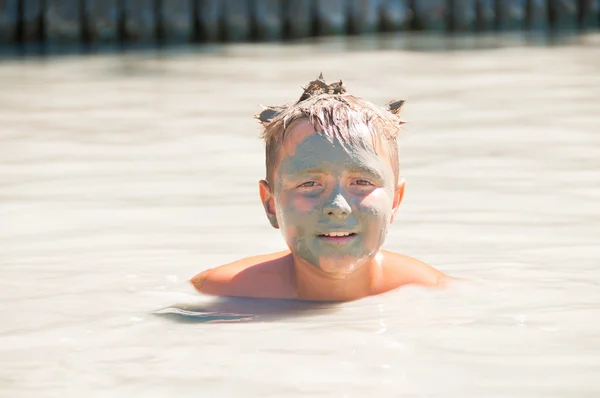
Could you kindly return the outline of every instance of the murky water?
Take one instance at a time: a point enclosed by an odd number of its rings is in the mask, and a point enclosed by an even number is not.
[[[0,69],[0,395],[8,397],[298,397],[551,397],[598,397],[600,388],[600,39],[590,37],[562,47],[526,46],[521,43],[470,50],[459,44],[449,52],[339,41],[290,46],[250,45],[211,48],[201,52],[111,54],[4,60]],[[309,305],[236,301],[216,302],[195,293],[186,281],[198,271],[245,256],[284,248],[283,240],[268,224],[258,199],[257,182],[263,175],[263,155],[257,123],[251,117],[260,104],[277,104],[297,98],[301,86],[322,71],[327,79],[343,78],[350,91],[382,104],[393,98],[409,99],[404,117],[409,121],[401,142],[401,172],[407,179],[407,194],[386,246],[421,259],[450,274],[474,281],[439,293],[414,287],[342,305]],[[183,310],[178,314],[152,314],[156,310],[175,305]],[[183,316],[201,310],[217,313],[214,318]],[[247,318],[252,322],[205,323],[226,318]]]

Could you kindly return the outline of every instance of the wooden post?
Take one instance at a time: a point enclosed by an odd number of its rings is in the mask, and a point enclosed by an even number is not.
[[[498,20],[497,25],[500,30],[516,30],[525,28],[526,24],[527,8],[527,0],[497,0],[496,5],[496,11]]]
[[[579,24],[581,28],[585,30],[590,29],[596,29],[600,27],[600,0],[581,0],[581,7],[579,11]]]
[[[470,31],[474,30],[476,23],[476,4],[475,0],[453,0],[451,3],[452,8],[450,11],[451,18],[450,23],[451,30],[456,31]]]
[[[81,41],[83,31],[82,26],[82,17],[80,3],[78,0],[46,0],[46,7],[44,11],[45,27],[45,33],[46,41],[52,43],[63,43]]]
[[[548,28],[549,24],[548,8],[546,0],[529,0],[527,10],[526,24],[529,29],[536,30],[543,30]]]
[[[349,0],[348,4],[349,28],[348,30],[352,33],[361,34],[372,33],[377,31],[381,28],[380,21],[380,14],[381,0]]]
[[[85,37],[88,41],[111,42],[116,42],[118,39],[119,29],[118,25],[121,12],[120,8],[116,0],[85,0],[84,5]]]
[[[156,21],[157,23],[155,4],[154,0],[124,0],[124,16],[125,20],[124,27],[124,34],[127,41],[136,42],[150,42],[155,40],[157,36],[156,31]]]
[[[16,40],[17,36],[18,16],[18,5],[17,0],[0,0],[0,43],[10,43]]]
[[[196,17],[198,32],[198,37],[200,41],[209,42],[213,42],[218,41],[221,37],[221,29],[222,9],[220,0],[197,0],[196,7]]]
[[[549,12],[550,18],[550,25],[553,29],[564,30],[575,30],[578,26],[578,0],[552,0],[549,2],[550,6]]]
[[[502,0],[477,0],[476,8],[477,30],[482,31],[490,31],[495,29],[497,25],[496,4],[499,1],[504,1]]]
[[[314,4],[312,0],[287,0],[284,5],[284,19],[286,27],[286,35],[290,38],[304,38],[313,35],[314,13]]]
[[[249,2],[245,0],[222,0],[223,6],[223,18],[224,24],[223,28],[224,32],[225,40],[234,42],[243,41],[248,41],[251,37],[251,11]]]
[[[382,30],[387,31],[399,31],[407,28],[410,20],[410,13],[408,0],[382,0],[380,12],[381,12],[381,22]]]
[[[329,0],[325,1],[318,1],[315,3],[316,7],[316,12],[317,34],[322,36],[325,35],[333,35],[344,34],[347,30],[347,26],[346,22],[347,18],[346,5],[344,0]]]
[[[412,5],[414,18],[413,23],[413,28],[420,30],[443,30],[447,29],[448,9],[447,2],[444,0],[412,0]]]
[[[271,41],[281,39],[283,32],[283,23],[282,0],[254,0],[253,5],[253,18],[255,25],[256,39],[263,41]]]
[[[193,21],[194,17],[193,8],[193,3],[189,0],[162,0],[159,2],[158,15],[158,24],[159,28],[158,33],[159,39],[168,42],[189,42],[193,36]]]
[[[22,23],[21,40],[26,42],[33,41],[40,41],[43,36],[42,26],[43,20],[43,15],[42,0],[21,0],[22,4],[21,25]]]

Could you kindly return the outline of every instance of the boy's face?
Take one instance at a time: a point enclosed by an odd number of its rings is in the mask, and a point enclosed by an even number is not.
[[[388,157],[378,155],[373,148],[343,148],[339,141],[330,142],[325,136],[316,133],[309,121],[302,120],[295,123],[284,140],[280,162],[273,174],[273,181],[270,187],[265,181],[261,181],[261,196],[268,216],[273,226],[281,229],[287,244],[294,255],[332,275],[343,275],[371,259],[379,250],[384,241],[395,211],[402,198],[404,183],[396,186],[394,174]]]

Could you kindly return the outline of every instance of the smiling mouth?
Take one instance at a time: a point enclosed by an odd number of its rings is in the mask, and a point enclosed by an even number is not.
[[[318,235],[319,238],[326,241],[331,242],[342,243],[353,239],[357,234],[353,232],[349,232],[342,231],[338,232],[328,232],[321,234]]]
[[[328,232],[326,233],[321,234],[318,236],[329,237],[345,237],[349,236],[356,235],[355,233],[351,232]]]

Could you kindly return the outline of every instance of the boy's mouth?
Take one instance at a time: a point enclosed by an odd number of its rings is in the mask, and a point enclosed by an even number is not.
[[[353,239],[357,234],[353,232],[345,231],[333,231],[331,232],[326,232],[318,235],[318,239],[319,238],[328,242],[337,243],[344,243]]]

